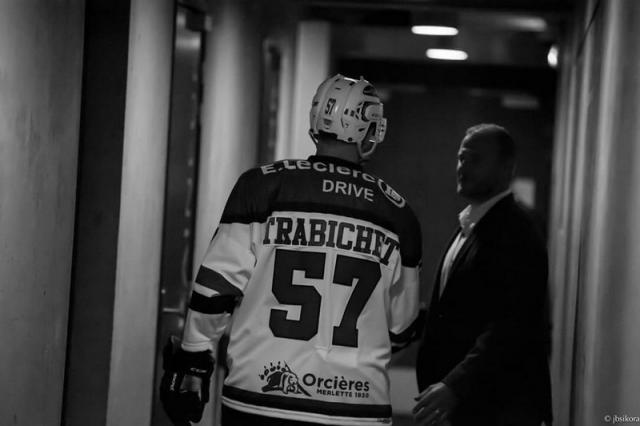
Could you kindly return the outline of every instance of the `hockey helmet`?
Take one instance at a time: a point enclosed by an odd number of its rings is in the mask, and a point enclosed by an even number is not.
[[[383,141],[386,131],[386,119],[383,115],[383,105],[373,86],[361,77],[357,80],[338,74],[326,80],[319,86],[313,99],[310,114],[310,127],[309,134],[315,143],[320,132],[334,134],[340,141],[357,144],[359,154],[362,159],[368,158],[373,152],[378,144]],[[372,125],[374,129],[369,140],[365,139]]]

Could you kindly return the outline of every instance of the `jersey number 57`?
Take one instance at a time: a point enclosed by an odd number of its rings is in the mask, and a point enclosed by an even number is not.
[[[300,320],[287,319],[287,311],[275,308],[270,311],[269,326],[275,336],[285,338],[307,341],[314,337],[318,331],[322,295],[313,286],[293,284],[293,270],[304,271],[306,279],[324,279],[326,253],[297,251],[282,249],[276,249],[272,292],[280,304],[300,305]],[[343,255],[337,255],[333,279],[333,284],[350,287],[356,278],[357,283],[346,305],[340,324],[333,327],[332,345],[358,347],[358,338],[357,321],[381,277],[380,265],[376,262]]]

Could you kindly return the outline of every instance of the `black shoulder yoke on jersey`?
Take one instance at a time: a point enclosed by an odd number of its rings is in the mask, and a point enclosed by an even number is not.
[[[332,214],[368,221],[398,234],[403,262],[406,266],[416,266],[421,259],[421,236],[419,222],[404,198],[381,179],[365,172],[357,164],[334,157],[322,156],[312,156],[305,160],[283,160],[249,170],[239,178],[228,200],[220,223],[240,223],[263,222],[275,211],[293,211]]]

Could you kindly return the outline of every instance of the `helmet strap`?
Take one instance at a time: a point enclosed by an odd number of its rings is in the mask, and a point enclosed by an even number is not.
[[[374,141],[371,141],[372,145],[371,149],[366,152],[363,151],[362,144],[363,141],[357,141],[357,146],[358,154],[360,158],[361,162],[367,161],[376,149],[378,142]]]
[[[312,130],[310,128],[308,132],[308,133],[314,144],[315,145],[317,146],[318,144],[318,139],[316,135],[314,135]]]

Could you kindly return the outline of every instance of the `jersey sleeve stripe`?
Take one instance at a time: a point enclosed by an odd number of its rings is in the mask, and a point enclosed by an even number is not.
[[[421,252],[417,255],[409,255],[405,252],[402,251],[402,241],[400,242],[401,256],[401,262],[402,266],[410,268],[422,268]]]
[[[271,213],[270,211],[266,211],[257,213],[241,215],[237,214],[224,214],[220,220],[220,224],[233,224],[231,223],[250,224],[255,222],[262,223],[267,219]]]
[[[315,413],[327,415],[360,418],[390,418],[392,415],[391,405],[362,404],[355,404],[331,402],[273,395],[267,395],[249,391],[230,386],[225,385],[222,392],[224,397],[244,403],[259,406],[263,406],[280,409]]]
[[[216,291],[222,295],[231,295],[237,297],[242,297],[242,291],[232,284],[217,272],[208,268],[201,266],[195,279],[196,283],[208,288]]]
[[[218,314],[227,312],[232,313],[235,308],[237,297],[233,295],[216,295],[209,297],[200,294],[194,291],[191,297],[189,308],[195,311],[205,314]]]
[[[397,333],[389,332],[391,342],[394,344],[407,344],[416,339],[421,333],[422,329],[425,319],[426,315],[426,311],[421,309],[417,317],[403,332]]]

